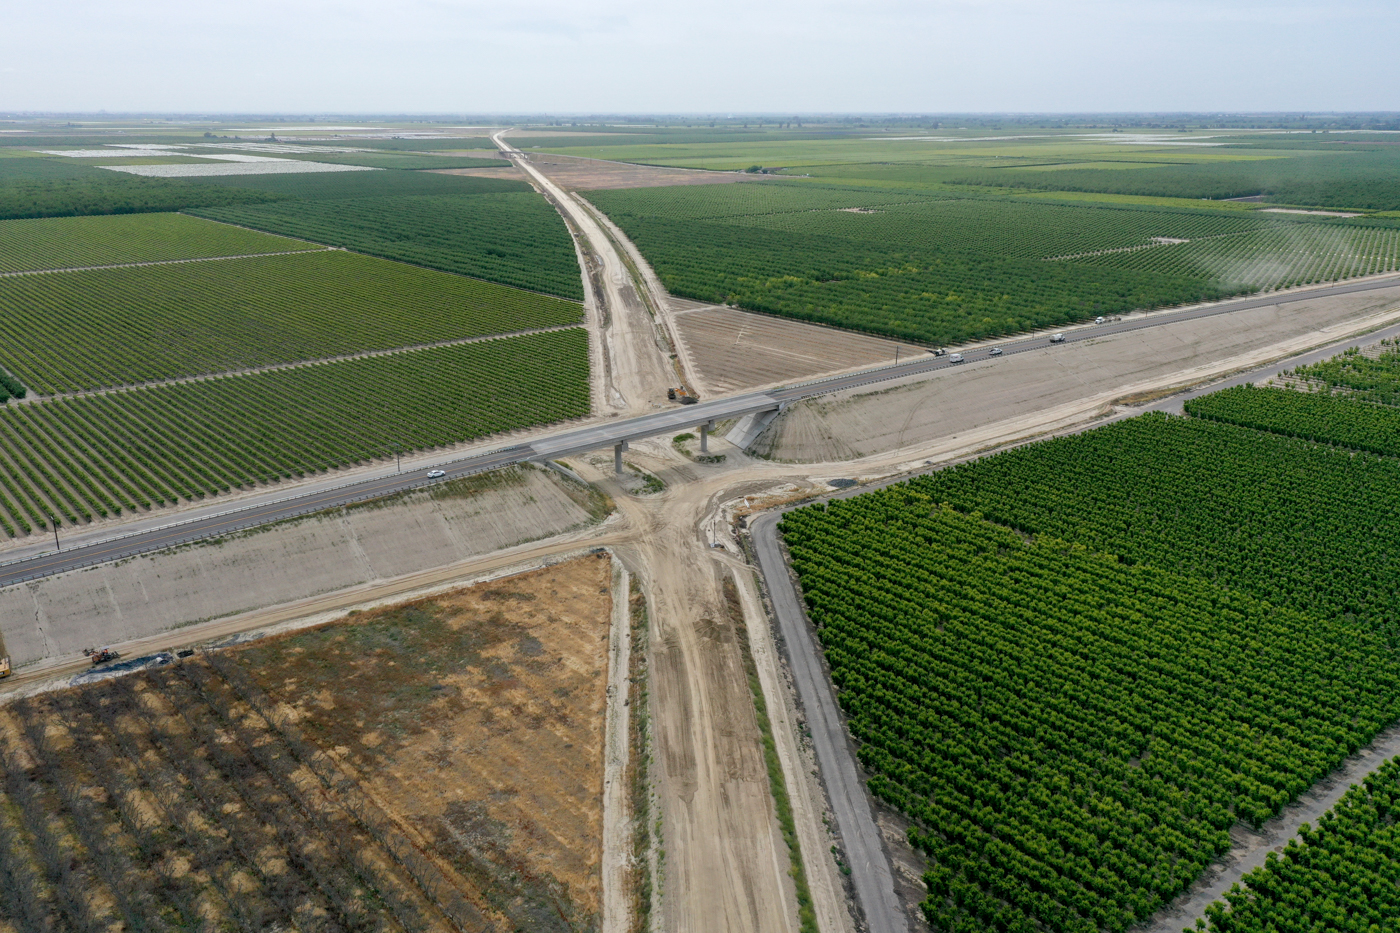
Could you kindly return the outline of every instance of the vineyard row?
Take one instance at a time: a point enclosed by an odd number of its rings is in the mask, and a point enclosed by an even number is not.
[[[583,311],[578,303],[342,251],[320,251],[215,263],[91,270],[0,279],[0,363],[38,394],[65,393],[306,360],[579,322]]]
[[[174,213],[150,213],[107,216],[0,220],[0,273],[214,257],[248,255],[320,249],[317,245]]]
[[[587,334],[580,328],[352,360],[0,408],[0,529],[11,536],[49,527],[50,518],[69,525],[176,503],[412,451],[452,445],[502,432],[584,416],[589,413]]]
[[[582,280],[571,235],[552,205],[532,191],[448,196],[370,197],[287,201],[258,206],[221,208],[198,212],[201,216],[350,249],[364,253],[575,300],[583,300]]]

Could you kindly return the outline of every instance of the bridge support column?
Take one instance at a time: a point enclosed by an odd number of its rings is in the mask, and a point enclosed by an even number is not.
[[[614,447],[615,471],[618,475],[624,472],[622,456],[624,451],[628,450],[628,444],[627,440],[623,440]]]
[[[715,421],[712,420],[700,426],[700,447],[701,453],[708,454],[708,437],[709,433],[715,426]]]

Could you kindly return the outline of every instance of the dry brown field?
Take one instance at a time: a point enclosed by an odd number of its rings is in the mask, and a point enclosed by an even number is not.
[[[435,169],[426,171],[438,174],[467,176],[481,178],[492,178],[515,181],[523,181],[528,179],[515,167],[484,167],[480,168]]]
[[[669,168],[609,161],[572,156],[526,151],[529,160],[553,181],[566,189],[583,190],[613,189],[749,182],[779,183],[770,176],[754,175],[737,172],[722,172],[692,169]]]
[[[601,915],[602,767],[612,563],[601,554],[231,648],[196,655],[159,668],[13,701],[0,707],[0,931],[121,930],[338,930],[597,931]]]
[[[837,371],[888,364],[930,354],[927,347],[714,305],[672,298],[673,319],[686,356],[702,387],[712,393],[728,393],[779,383],[798,381]]]

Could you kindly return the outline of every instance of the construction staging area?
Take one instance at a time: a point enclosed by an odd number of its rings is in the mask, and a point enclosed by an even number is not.
[[[636,247],[579,190],[640,186],[782,182],[521,152],[512,133],[495,134],[503,158],[562,213],[583,261],[594,417],[570,430],[607,432],[635,417],[673,419],[625,441],[550,447],[561,431],[529,431],[411,460],[410,471],[448,470],[442,482],[202,541],[39,577],[0,589],[0,652],[17,666],[0,688],[0,757],[9,777],[4,789],[39,812],[47,799],[64,812],[61,828],[0,809],[0,827],[59,853],[110,849],[114,868],[81,872],[71,893],[25,880],[26,910],[35,916],[82,916],[97,926],[140,913],[167,877],[185,914],[311,929],[329,915],[353,923],[369,885],[384,894],[396,929],[662,930],[666,933],[890,933],[923,928],[917,863],[896,813],[871,799],[815,648],[773,615],[798,604],[764,534],[776,509],[908,476],[1040,436],[1078,431],[1310,352],[1393,336],[1400,326],[1400,278],[1370,277],[1365,290],[1316,296],[1325,286],[1293,289],[1264,306],[1099,335],[1086,323],[1072,341],[979,360],[711,417],[706,404],[827,377],[934,359],[934,348],[672,297]],[[185,870],[138,857],[157,842],[139,814],[94,834],[75,774],[100,773],[119,748],[160,764],[152,790],[129,765],[91,781],[131,812],[219,824],[215,842],[236,854],[224,869],[192,831],[176,843]],[[534,444],[536,461],[459,479],[462,458]],[[81,648],[102,642],[135,662],[122,678],[96,681]],[[261,838],[256,819],[281,807],[300,808],[306,826]],[[66,542],[73,554],[156,524],[105,527]],[[3,551],[9,573],[48,549],[48,542]],[[394,463],[350,471],[350,480],[389,481]],[[701,397],[693,411],[665,397],[677,385]],[[0,846],[0,868],[24,879],[23,863]],[[188,751],[203,737],[232,748],[209,756]],[[20,789],[21,769],[42,771],[39,790]],[[218,769],[250,775],[247,787],[216,778]],[[160,521],[207,518],[192,506]],[[397,855],[399,845],[428,853],[418,861]],[[265,501],[313,491],[313,480]]]

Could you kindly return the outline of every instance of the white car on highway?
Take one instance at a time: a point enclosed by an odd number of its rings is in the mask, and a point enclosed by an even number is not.
[[[964,358],[962,354],[958,353],[953,353],[949,355],[948,360],[951,363],[959,363],[964,362]]]
[[[1062,333],[1053,334],[1049,339],[1051,343],[1061,343],[1065,341],[1065,335]]]
[[[1003,350],[998,347],[993,347],[988,351],[990,356],[999,356],[1003,354]]]
[[[428,478],[433,479],[445,477],[446,475],[445,471],[437,469],[431,470],[426,474]]]

